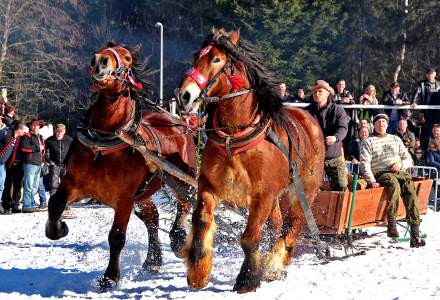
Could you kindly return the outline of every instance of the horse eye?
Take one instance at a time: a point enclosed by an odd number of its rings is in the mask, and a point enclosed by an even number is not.
[[[217,57],[217,59],[216,57],[213,61],[213,63],[218,63],[222,60],[221,59]]]
[[[101,62],[104,66],[106,66],[108,62],[108,58],[106,57],[104,57]]]
[[[96,62],[96,57],[94,56],[91,62],[91,65],[92,67],[95,66]]]

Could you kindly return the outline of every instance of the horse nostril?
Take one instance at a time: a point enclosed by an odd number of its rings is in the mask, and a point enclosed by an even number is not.
[[[186,101],[187,102],[189,102],[191,97],[191,94],[187,91],[185,91],[182,96],[182,99]]]

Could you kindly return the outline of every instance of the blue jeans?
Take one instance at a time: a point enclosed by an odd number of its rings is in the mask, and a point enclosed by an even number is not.
[[[39,184],[40,178],[41,167],[39,165],[25,164],[23,166],[24,175],[23,180],[23,191],[24,189],[23,198],[23,209],[30,208],[36,206],[34,198],[37,192]]]
[[[47,204],[47,200],[45,186],[44,187],[43,177],[40,177],[38,189],[38,193],[40,201],[40,205],[45,204]]]
[[[6,169],[5,164],[0,164],[0,199],[1,199],[4,189],[4,185],[6,177]]]

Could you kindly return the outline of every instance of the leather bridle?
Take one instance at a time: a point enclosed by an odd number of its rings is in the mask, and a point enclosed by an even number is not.
[[[128,50],[120,46],[113,47],[109,47],[102,50],[101,51],[107,50],[111,52],[115,59],[117,64],[116,70],[110,70],[106,75],[119,81],[127,87],[131,88],[134,92],[142,89],[143,87],[142,83],[136,80],[131,67],[127,67],[123,64],[121,59],[118,53],[114,48],[119,48],[128,51]],[[93,67],[89,67],[89,73],[92,77]],[[94,79],[93,77],[94,81],[97,81]]]
[[[207,80],[203,74],[195,67],[199,60],[211,50],[213,46],[210,44],[204,48],[199,52],[199,56],[191,68],[185,73],[184,77],[189,77],[193,79],[202,91],[195,100],[201,99],[203,101],[207,103],[215,103],[224,100],[232,99],[245,94],[251,93],[254,91],[251,89],[246,89],[231,93],[221,96],[207,96],[208,92],[216,81],[223,75],[226,75],[228,84],[231,85],[231,79],[232,75],[227,75],[227,70],[231,68],[231,73],[235,72],[235,66],[231,63],[231,59],[227,57],[227,60],[225,64],[218,73],[213,76],[210,80]],[[179,95],[179,89],[174,90],[177,98]]]

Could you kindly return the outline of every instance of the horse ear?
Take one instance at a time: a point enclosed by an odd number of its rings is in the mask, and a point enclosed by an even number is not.
[[[240,35],[240,30],[238,29],[232,33],[230,39],[231,43],[234,45],[236,45],[238,42]]]
[[[131,50],[132,50],[132,54],[133,58],[139,58],[141,54],[142,50],[142,45],[140,44],[138,44],[134,46]]]
[[[114,38],[113,38],[108,42],[107,47],[114,47],[118,45],[118,44]]]

